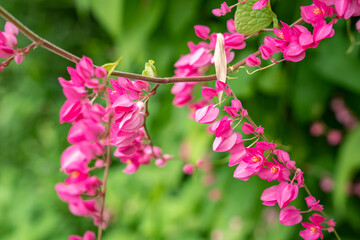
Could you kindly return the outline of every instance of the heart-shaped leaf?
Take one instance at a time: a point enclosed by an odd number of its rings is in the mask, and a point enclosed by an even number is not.
[[[264,9],[253,10],[252,7],[257,0],[249,0],[244,3],[237,4],[237,9],[235,13],[235,26],[237,31],[242,34],[250,34],[255,33],[269,26],[273,21],[277,23],[277,17],[272,11],[269,3]]]

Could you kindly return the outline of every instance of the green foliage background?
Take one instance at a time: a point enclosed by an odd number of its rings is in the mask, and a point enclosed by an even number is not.
[[[232,178],[233,169],[226,166],[227,155],[211,153],[212,137],[205,132],[204,126],[200,126],[187,118],[188,110],[172,107],[171,84],[159,87],[159,93],[150,100],[149,128],[155,144],[175,157],[164,169],[151,166],[141,167],[140,171],[130,177],[122,172],[124,165],[115,160],[110,172],[107,204],[113,219],[105,233],[103,240],[174,239],[211,239],[215,240],[268,239],[299,239],[298,232],[301,227],[290,227],[279,225],[277,218],[278,208],[263,207],[259,198],[263,190],[269,185],[253,177],[247,183]],[[360,239],[360,198],[345,193],[349,183],[359,181],[360,174],[360,128],[345,134],[345,139],[339,147],[330,147],[324,138],[311,138],[308,129],[313,120],[323,120],[331,127],[342,129],[329,108],[330,99],[336,95],[342,96],[355,114],[360,117],[360,69],[359,46],[349,54],[344,54],[349,45],[343,20],[336,25],[336,34],[334,38],[323,41],[317,49],[308,50],[306,59],[299,63],[284,63],[262,72],[249,76],[241,70],[231,77],[239,77],[229,82],[256,122],[265,127],[267,135],[278,143],[288,147],[292,157],[305,172],[305,178],[310,188],[325,206],[326,212],[338,222],[338,230],[343,239]],[[68,144],[66,138],[70,125],[60,125],[58,118],[59,110],[65,99],[57,80],[59,76],[68,78],[66,67],[73,64],[42,49],[38,48],[30,53],[21,65],[11,64],[0,76],[0,240],[62,240],[73,234],[82,235],[88,229],[96,231],[90,219],[72,216],[69,212],[65,203],[58,199],[54,187],[56,183],[64,180],[65,176],[60,171],[59,157]],[[145,62],[153,58],[160,76],[171,76],[174,70],[173,65],[180,55],[188,53],[187,41],[199,41],[194,34],[193,25],[200,24],[211,26],[212,32],[225,31],[225,22],[232,14],[218,19],[211,14],[212,9],[220,6],[221,1],[209,0],[131,0],[59,0],[55,1],[35,0],[2,0],[0,4],[39,35],[79,56],[85,55],[91,57],[99,65],[116,60],[119,56],[123,57],[119,70],[141,73]],[[205,154],[209,154],[216,173],[215,185],[205,187],[202,182],[203,173],[197,173],[191,177],[183,176],[180,146],[185,143],[190,146],[190,161],[194,162]],[[280,1],[274,3],[273,9],[280,19],[286,22],[293,22],[299,15],[298,6],[310,3],[305,1]],[[326,176],[336,179],[333,193],[323,193],[319,186],[320,179]],[[262,43],[262,36],[249,40],[247,49],[238,53],[235,61],[243,58]],[[223,193],[219,202],[209,199],[209,191],[215,188]],[[25,46],[31,42],[21,35],[19,46]],[[296,203],[298,207],[306,205],[300,196]],[[326,239],[334,239],[334,235],[326,234]]]

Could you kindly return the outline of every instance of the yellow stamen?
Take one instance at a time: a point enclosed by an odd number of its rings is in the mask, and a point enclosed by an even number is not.
[[[274,167],[272,167],[270,171],[273,173],[277,173],[278,172],[278,168]]]
[[[131,160],[127,160],[126,163],[128,164],[132,164]]]
[[[279,34],[279,38],[283,40],[284,40],[284,36],[283,32],[280,32]]]
[[[257,156],[254,156],[250,159],[254,162],[258,162],[261,161],[261,158]]]
[[[77,178],[80,174],[80,172],[78,171],[72,171],[70,175],[72,178]]]
[[[314,227],[311,227],[310,230],[312,234],[313,232],[313,234],[318,232],[318,229]]]
[[[322,11],[318,8],[315,8],[314,11],[315,14],[318,15],[322,15]]]

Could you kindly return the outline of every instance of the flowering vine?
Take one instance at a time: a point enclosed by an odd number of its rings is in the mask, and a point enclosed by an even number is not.
[[[175,83],[171,91],[175,96],[173,102],[176,107],[187,106],[192,112],[191,117],[200,124],[209,124],[208,131],[214,135],[213,151],[230,153],[229,166],[237,166],[232,177],[245,181],[256,175],[265,181],[274,182],[273,186],[264,190],[261,196],[264,205],[271,206],[278,205],[280,209],[279,222],[289,226],[301,223],[304,228],[299,235],[306,240],[323,238],[323,231],[333,232],[340,239],[335,229],[336,223],[325,214],[319,200],[312,196],[304,182],[303,171],[298,168],[287,152],[280,149],[265,137],[264,128],[255,124],[247,111],[226,82],[226,75],[240,68],[255,67],[261,70],[283,61],[299,62],[305,58],[307,49],[317,47],[322,40],[332,37],[335,33],[333,26],[341,18],[347,19],[360,15],[360,0],[314,0],[310,6],[301,6],[301,18],[293,24],[279,23],[276,16],[271,9],[269,0],[244,0],[230,6],[224,1],[219,8],[212,11],[215,16],[223,16],[237,8],[235,16],[243,17],[245,9],[249,16],[259,13],[265,19],[255,23],[256,31],[235,18],[227,22],[228,32],[221,34],[211,33],[209,26],[195,25],[195,34],[204,41],[197,43],[188,42],[190,53],[183,56],[175,63],[175,77],[161,78],[154,74],[137,74],[114,71],[114,67],[108,68],[95,66],[90,58],[86,57],[79,58],[39,37],[7,12],[0,5],[0,13],[7,21],[4,32],[0,32],[0,58],[6,59],[0,66],[0,71],[14,60],[19,65],[32,48],[40,46],[74,62],[77,66],[68,68],[70,80],[59,78],[66,100],[60,111],[60,123],[72,123],[68,136],[68,141],[71,145],[61,154],[61,170],[68,176],[63,183],[58,183],[55,188],[61,200],[68,202],[70,213],[80,216],[91,217],[98,228],[97,239],[102,239],[102,232],[107,226],[109,219],[105,209],[106,184],[112,157],[117,158],[126,165],[123,171],[128,174],[135,173],[141,165],[150,164],[153,159],[156,165],[162,167],[171,157],[153,144],[146,127],[146,118],[149,114],[148,109],[148,101],[155,93],[160,84]],[[226,66],[234,59],[235,51],[246,48],[246,40],[261,31],[271,31],[274,35],[265,37],[264,42],[257,51],[229,68]],[[302,187],[309,195],[304,199],[309,208],[303,211],[289,204],[298,197],[298,192]],[[201,99],[195,99],[193,92],[196,83],[215,81],[215,88],[202,86]],[[23,49],[16,48],[19,30],[34,42]],[[69,240],[95,240],[96,234],[89,231],[83,237],[70,235]],[[203,76],[212,65],[216,66],[217,75]],[[93,170],[105,168],[103,180],[93,174]],[[193,174],[194,166],[188,164],[183,167],[186,174]],[[309,218],[310,222],[302,222],[305,213],[313,213]],[[261,67],[262,61],[270,60],[272,64]],[[265,29],[272,21],[274,26],[273,30]],[[276,53],[281,53],[284,59],[275,59]],[[151,90],[149,82],[157,83]],[[360,21],[355,25],[359,32]],[[310,29],[302,24],[310,24]],[[109,76],[119,77],[114,79]]]

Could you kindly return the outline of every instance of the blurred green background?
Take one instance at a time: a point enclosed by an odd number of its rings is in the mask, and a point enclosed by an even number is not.
[[[144,166],[132,177],[122,173],[124,165],[115,160],[109,174],[107,206],[113,219],[104,235],[103,240],[125,239],[129,240],[152,239],[192,240],[199,239],[225,240],[258,239],[299,239],[300,226],[287,227],[278,223],[278,207],[264,207],[259,199],[263,190],[270,185],[254,177],[246,183],[232,178],[234,168],[227,167],[227,155],[211,153],[212,137],[205,132],[205,128],[188,119],[188,110],[172,107],[171,85],[160,86],[158,94],[150,99],[149,129],[155,144],[174,157],[165,168]],[[360,239],[360,127],[348,131],[339,123],[330,107],[330,102],[335,96],[341,98],[355,116],[360,116],[360,62],[359,47],[354,48],[350,55],[345,53],[350,43],[347,36],[345,22],[341,20],[335,27],[335,38],[323,40],[318,49],[308,49],[306,59],[299,63],[284,63],[248,77],[242,69],[231,77],[239,77],[229,83],[248,110],[255,121],[265,127],[267,136],[290,151],[291,156],[304,171],[308,186],[325,207],[327,214],[338,222],[337,229],[343,239]],[[59,111],[65,99],[57,80],[59,76],[69,78],[66,69],[71,63],[43,49],[39,48],[29,53],[21,65],[11,64],[0,76],[0,240],[63,240],[72,234],[83,235],[87,229],[96,231],[91,219],[70,215],[67,204],[58,199],[53,185],[64,180],[65,175],[59,171],[61,153],[69,145],[66,140],[69,124],[59,125]],[[122,55],[123,59],[118,69],[140,73],[146,61],[153,58],[160,76],[171,76],[174,70],[173,65],[180,55],[188,53],[187,41],[198,42],[193,30],[193,25],[200,24],[211,26],[212,32],[226,31],[225,24],[232,14],[219,18],[213,16],[210,10],[220,6],[221,1],[211,0],[168,0],[59,0],[55,1],[37,0],[2,0],[1,5],[42,37],[79,56],[85,55],[91,57],[97,65],[113,61]],[[315,138],[309,134],[309,127],[313,121],[321,121],[330,129],[338,129],[344,134],[344,139],[339,146],[329,146],[325,136]],[[282,21],[291,22],[299,18],[299,4],[310,4],[305,1],[278,1],[273,4],[274,10]],[[197,171],[193,176],[186,176],[182,173],[183,157],[194,163],[205,156],[209,157],[214,169],[204,172]],[[235,61],[254,51],[262,42],[261,37],[248,40],[248,47],[237,54]],[[304,190],[296,202],[296,206],[305,208]],[[23,36],[19,36],[19,46],[23,47],[31,42]],[[325,239],[334,239],[334,235],[325,233]]]

